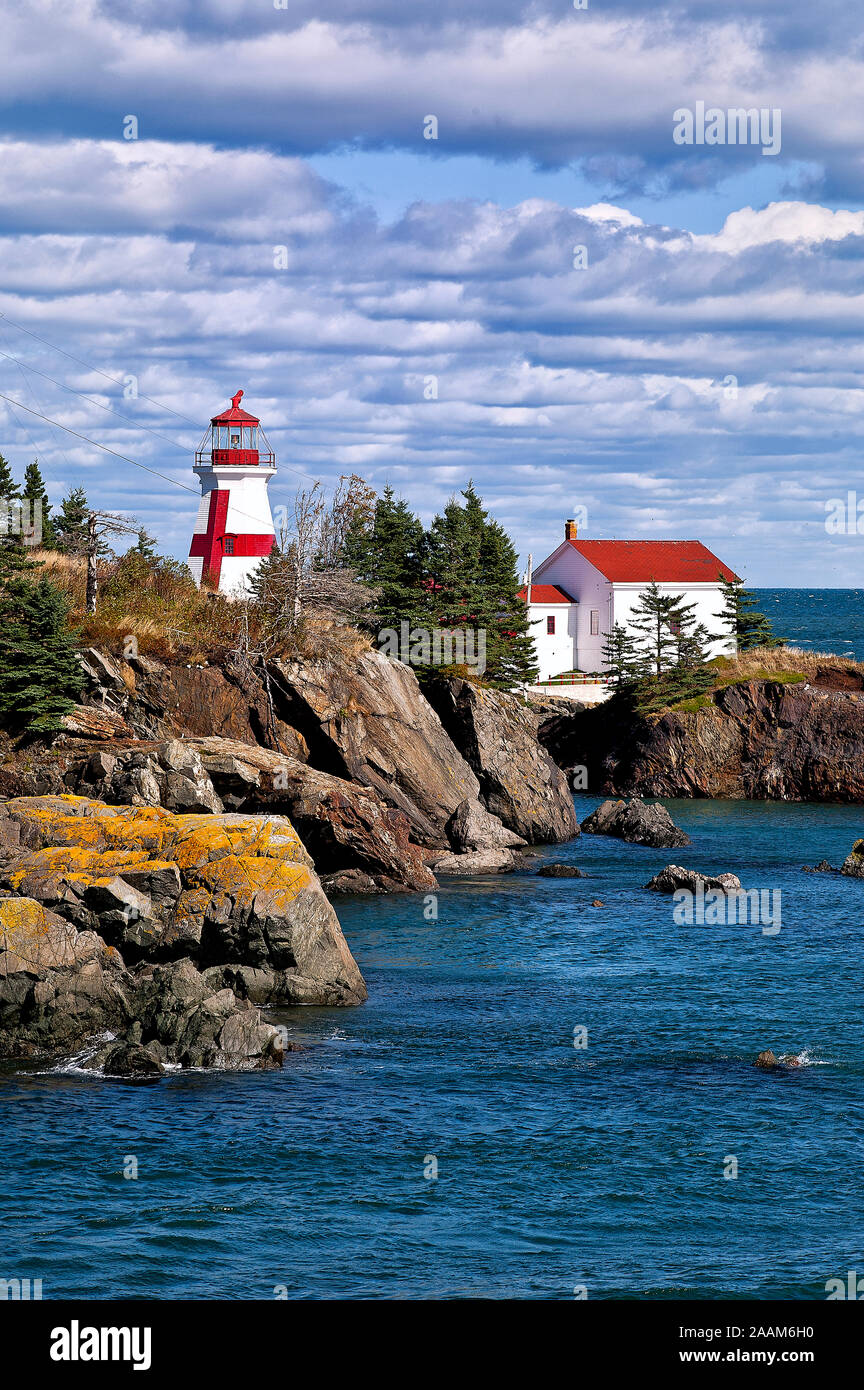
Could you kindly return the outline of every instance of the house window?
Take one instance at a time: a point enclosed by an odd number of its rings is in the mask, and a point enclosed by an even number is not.
[[[555,616],[547,616],[546,625],[547,635],[554,635],[555,631]]]
[[[675,637],[679,637],[681,634],[681,625],[680,621],[675,620],[668,622],[668,627],[671,634]]]
[[[234,537],[230,537],[226,536],[223,540],[223,553],[226,555],[233,555],[235,552],[235,542]]]
[[[600,615],[599,610],[590,610],[590,635],[594,636],[599,634],[599,629]]]

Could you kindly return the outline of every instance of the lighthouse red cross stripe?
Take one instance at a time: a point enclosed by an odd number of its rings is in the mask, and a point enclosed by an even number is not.
[[[190,548],[190,557],[203,557],[202,580],[208,575],[215,588],[219,585],[230,494],[230,489],[215,489],[210,495],[207,529],[205,533],[195,533]],[[262,557],[268,555],[274,543],[273,534],[243,534],[237,533],[232,536],[234,542],[232,555],[240,557]]]

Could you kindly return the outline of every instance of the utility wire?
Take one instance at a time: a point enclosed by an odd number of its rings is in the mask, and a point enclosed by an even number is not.
[[[144,430],[188,455],[190,451],[189,447],[180,443],[142,423],[127,416],[43,372],[26,362],[10,354],[0,351],[0,356],[15,363],[19,368],[35,373],[60,388],[75,394],[87,402],[116,416],[127,423],[137,428]]]
[[[0,392],[0,398],[6,401],[11,405],[24,410],[51,425],[57,426],[73,436],[86,442],[114,456],[191,493],[197,495],[197,490],[174,479],[110,448],[33,409]]]
[[[0,317],[10,326],[24,333],[65,356],[71,360],[102,376],[122,388],[124,384],[122,380],[118,380],[103,370],[67,352],[61,348],[11,320],[4,314],[0,313]],[[149,396],[139,393],[141,398],[147,400],[196,428],[200,428],[200,422],[196,422]]]
[[[166,475],[116,451],[29,407],[1,392],[0,399],[7,401],[10,405],[24,410],[49,424],[53,425],[99,449],[194,495],[199,496],[198,490]],[[262,519],[237,508],[233,508],[236,515],[252,521],[259,525]]]
[[[32,371],[54,384],[111,413],[135,427],[145,430],[187,454],[191,451],[188,447],[173,440],[148,426],[101,403],[74,388],[56,380],[27,363],[7,353],[0,353],[23,369]],[[9,319],[5,314],[0,313],[0,319],[9,326],[30,336],[87,369],[104,377],[115,385],[122,388],[124,383],[91,364],[67,352],[58,346]],[[200,430],[200,422],[193,421],[140,391],[137,398],[148,401]],[[313,483],[318,482],[326,492],[332,490],[313,476],[290,465],[284,464],[280,467]]]

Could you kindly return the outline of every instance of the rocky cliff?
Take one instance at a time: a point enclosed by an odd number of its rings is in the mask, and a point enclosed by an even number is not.
[[[114,804],[159,805],[180,812],[269,811],[289,815],[330,887],[365,891],[426,890],[435,885],[428,866],[444,850],[459,850],[448,828],[458,808],[466,808],[476,826],[487,811],[488,845],[471,845],[472,852],[498,845],[502,825],[527,842],[564,840],[579,833],[566,780],[537,740],[537,714],[515,697],[477,690],[467,682],[455,682],[452,700],[439,693],[446,726],[407,666],[371,649],[336,660],[271,664],[264,677],[234,664],[202,668],[171,666],[143,656],[125,661],[93,650],[83,653],[87,685],[85,700],[67,719],[65,736],[49,749],[18,752],[0,766],[0,797],[76,792]]]
[[[83,701],[65,720],[65,732],[47,745],[5,745],[0,770],[0,1056],[41,1057],[69,1051],[97,1033],[109,1035],[95,1056],[106,1068],[123,1073],[159,1071],[164,1065],[278,1066],[288,1041],[258,1013],[263,1004],[359,1004],[367,991],[326,893],[435,890],[434,866],[445,874],[512,872],[528,842],[569,838],[579,832],[566,780],[537,740],[538,715],[514,697],[494,695],[459,681],[440,693],[445,723],[422,693],[412,669],[371,650],[325,661],[274,663],[264,671],[230,661],[214,666],[169,665],[141,655],[127,661],[93,649],[82,654],[86,685]]]
[[[538,739],[539,712],[515,695],[483,689],[466,680],[452,679],[435,683],[428,693],[450,738],[462,752],[478,781],[479,794],[486,808],[510,830],[531,843],[554,843],[567,841],[580,833],[566,777]]]
[[[276,1058],[275,1030],[246,1014],[251,1004],[357,1004],[367,997],[364,982],[300,839],[288,819],[269,815],[215,814],[176,815],[160,807],[112,807],[82,797],[14,798],[0,805],[0,954],[0,1055],[54,1055],[105,1029],[148,1048],[156,1062],[179,1061],[185,1065],[224,1065],[244,1047],[247,1062]]]
[[[588,789],[599,794],[858,802],[864,799],[864,692],[857,688],[842,688],[827,670],[822,681],[785,684],[770,680],[751,680],[721,688],[698,709],[672,710],[660,716],[639,718],[617,700],[569,715],[552,713],[541,719],[539,737],[560,766],[568,769],[581,765],[588,769]]]

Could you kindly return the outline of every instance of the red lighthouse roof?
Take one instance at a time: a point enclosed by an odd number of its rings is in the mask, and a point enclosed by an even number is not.
[[[232,399],[231,407],[220,414],[211,418],[211,425],[218,425],[241,424],[256,426],[260,424],[261,420],[240,408],[239,403],[244,394],[243,390],[239,390]]]

